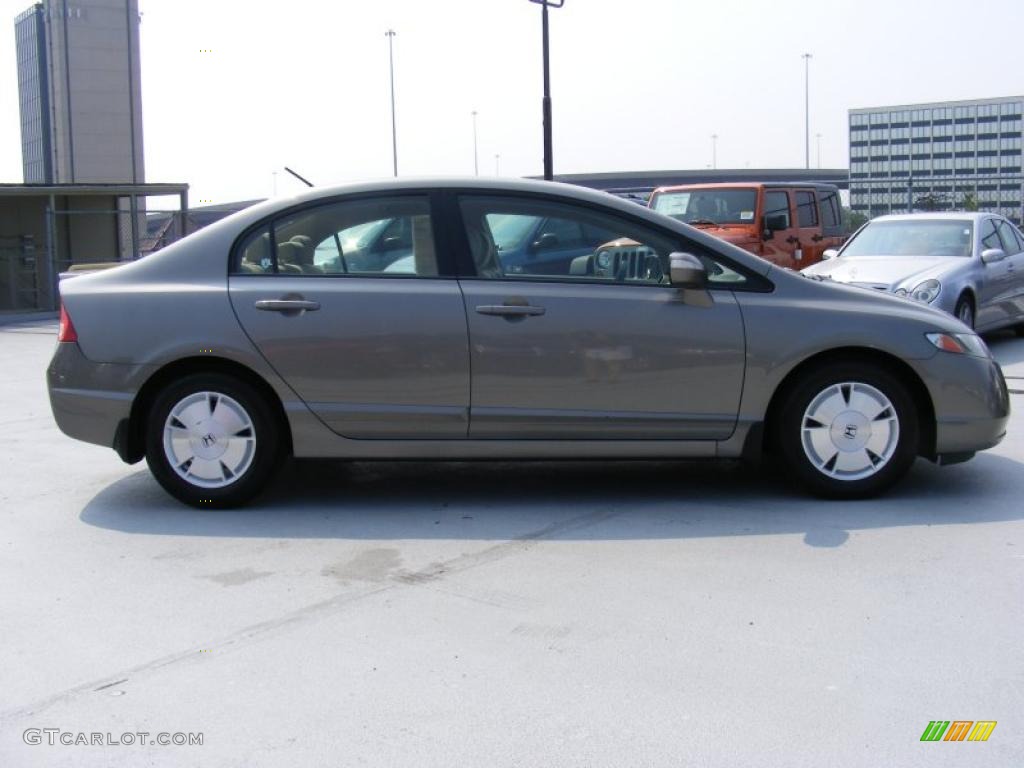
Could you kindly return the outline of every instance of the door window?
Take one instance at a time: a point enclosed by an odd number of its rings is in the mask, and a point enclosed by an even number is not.
[[[791,225],[789,202],[788,193],[784,191],[767,191],[764,196],[765,204],[764,216],[766,220],[772,217],[784,217],[783,223],[781,223],[781,229],[789,229]]]
[[[1002,249],[1003,245],[997,234],[993,219],[986,219],[982,225],[981,236],[982,250],[995,249]]]
[[[1020,247],[1009,223],[1001,220],[996,220],[997,231],[1003,244],[1003,250],[1008,255],[1014,255],[1020,252]]]
[[[809,192],[796,192],[797,215],[799,227],[803,228],[808,227],[816,227],[818,223],[817,207],[815,201],[813,193]]]
[[[838,197],[835,192],[830,191],[828,192],[819,192],[819,199],[821,211],[822,222],[823,228],[828,228],[837,227],[841,224],[840,217]]]
[[[422,197],[395,197],[351,201],[315,206],[285,215],[248,236],[237,249],[236,273],[280,274],[293,276],[360,275],[435,277],[439,274],[428,200]]]
[[[689,251],[703,260],[708,271],[710,281],[740,286],[748,279],[719,261],[694,244],[683,244],[644,226],[589,208],[541,199],[485,197],[463,197],[460,202],[467,237],[477,276],[490,279],[546,279],[653,285],[668,284],[668,258],[673,251]]]

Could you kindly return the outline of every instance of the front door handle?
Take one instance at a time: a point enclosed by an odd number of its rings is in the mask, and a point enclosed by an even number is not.
[[[320,309],[320,303],[316,301],[312,301],[303,299],[263,299],[255,301],[255,309],[266,311],[272,311],[286,313],[298,313],[304,311],[315,311]]]
[[[791,236],[787,237],[785,242],[792,244],[799,244],[800,241],[798,237],[794,236]]]
[[[537,306],[527,305],[512,305],[505,304],[501,305],[479,305],[475,309],[478,314],[508,317],[515,317],[538,316],[545,314],[545,308]]]

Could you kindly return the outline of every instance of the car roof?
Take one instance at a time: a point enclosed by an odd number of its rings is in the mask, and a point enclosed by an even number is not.
[[[934,220],[957,220],[961,221],[965,220],[976,221],[989,217],[998,217],[1000,215],[986,212],[952,211],[945,211],[943,212],[921,212],[905,214],[892,214],[880,216],[873,219],[873,221],[907,221],[933,219]]]
[[[794,188],[810,190],[814,189],[835,190],[839,189],[834,185],[825,183],[805,182],[751,181],[749,182],[725,182],[703,183],[691,183],[680,185],[665,186],[656,188],[652,194],[660,192],[667,192],[684,191],[692,189],[729,189],[744,188],[785,189]]]

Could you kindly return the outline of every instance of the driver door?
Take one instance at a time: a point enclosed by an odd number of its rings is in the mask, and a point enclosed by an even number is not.
[[[737,417],[745,365],[743,324],[736,299],[730,290],[713,290],[707,307],[690,304],[664,278],[670,251],[696,248],[603,211],[545,198],[468,195],[460,198],[460,209],[471,258],[462,262],[475,265],[475,275],[460,276],[470,334],[471,382],[470,438],[539,439],[724,439],[732,435]],[[509,213],[562,221],[600,233],[601,245],[576,259],[561,274],[553,275],[511,270],[493,240],[488,224]]]

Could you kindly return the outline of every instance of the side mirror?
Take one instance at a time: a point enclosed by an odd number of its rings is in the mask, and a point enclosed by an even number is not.
[[[534,251],[539,251],[551,249],[557,247],[559,244],[559,239],[556,234],[549,232],[541,235],[538,239],[533,242],[531,246]]]
[[[981,256],[982,262],[986,264],[998,262],[1005,259],[1006,255],[1003,249],[999,248],[993,248],[982,251]]]
[[[830,260],[836,258],[838,255],[838,249],[826,249],[822,255],[822,260]]]
[[[707,273],[703,264],[697,257],[689,253],[674,252],[669,255],[670,281],[674,287],[682,289],[699,289],[705,287],[707,280]]]
[[[763,216],[763,239],[768,240],[773,238],[776,231],[781,231],[788,228],[788,216],[784,213]]]

